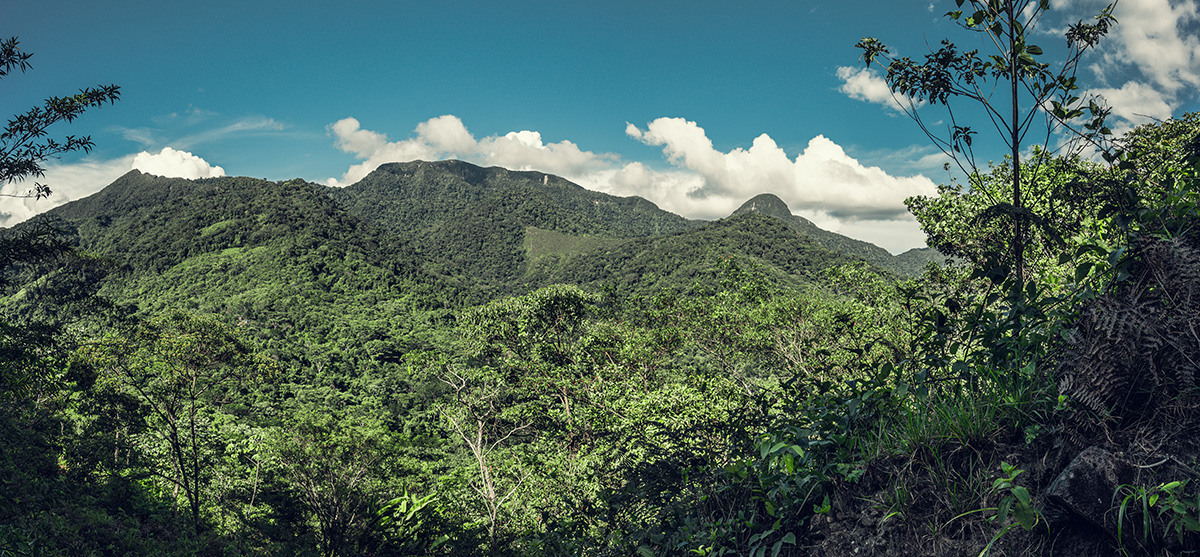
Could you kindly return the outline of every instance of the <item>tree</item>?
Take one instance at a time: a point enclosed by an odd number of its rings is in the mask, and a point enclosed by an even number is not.
[[[376,482],[378,461],[382,454],[374,430],[359,422],[350,427],[327,414],[294,417],[298,422],[276,433],[273,445],[286,480],[305,504],[317,522],[318,540],[322,555],[362,554],[351,545],[369,525],[372,484]]]
[[[892,57],[887,47],[875,38],[863,38],[856,46],[862,49],[867,67],[879,59],[886,60],[886,81],[894,94],[908,100],[898,102],[942,152],[953,159],[973,183],[979,174],[972,146],[977,131],[960,123],[951,99],[968,99],[981,107],[1008,148],[1011,171],[1011,204],[994,198],[992,216],[1008,215],[1012,220],[1012,261],[1018,282],[1025,279],[1025,229],[1031,215],[1022,197],[1022,184],[1031,180],[1022,175],[1021,153],[1029,133],[1038,130],[1045,132],[1039,157],[1057,153],[1049,145],[1056,132],[1065,131],[1100,147],[1100,140],[1111,133],[1103,124],[1109,111],[1094,100],[1077,98],[1076,73],[1083,54],[1095,46],[1116,21],[1112,14],[1115,4],[1110,4],[1090,23],[1078,22],[1067,29],[1068,54],[1055,71],[1049,63],[1038,61],[1044,49],[1028,42],[1032,31],[1050,8],[1050,0],[955,0],[958,8],[945,15],[970,32],[983,35],[996,53],[981,57],[978,50],[962,51],[950,40],[942,40],[940,49],[927,55],[923,64],[906,57]],[[919,114],[917,103],[944,106],[949,116],[945,135],[936,134]],[[1085,106],[1092,119],[1081,125],[1074,123],[1084,115]],[[998,90],[1008,95],[995,101]],[[1031,168],[1035,176],[1040,167]],[[965,3],[972,11],[962,10]]]
[[[70,122],[88,108],[114,102],[119,98],[119,86],[110,85],[81,90],[79,94],[68,97],[50,97],[45,103],[11,119],[0,134],[0,186],[29,177],[43,175],[42,162],[49,158],[75,150],[89,151],[93,145],[90,137],[69,136],[61,142],[50,139],[39,142],[50,125],[63,120]],[[11,265],[40,261],[67,252],[69,247],[53,226],[44,222],[20,234],[0,236],[0,286],[4,286],[7,278],[3,275]],[[28,340],[13,342],[16,337],[6,333],[5,341],[0,343],[4,357],[0,359],[0,385],[18,385],[28,389],[32,378],[30,367],[16,363],[28,360],[42,360]],[[26,71],[31,67],[29,60],[33,54],[20,50],[16,36],[0,41],[0,79],[15,70]],[[11,197],[47,197],[51,192],[47,186],[36,183],[33,191],[24,195],[0,194]],[[4,320],[0,320],[0,329],[16,333]]]
[[[1055,157],[1039,161],[1025,160],[1020,164],[1026,187],[1021,201],[1028,210],[1024,242],[1024,266],[1027,273],[1036,276],[1057,266],[1059,255],[1076,248],[1097,224],[1098,216],[1104,207],[1120,201],[1124,187],[1105,166],[1078,158]],[[995,200],[1011,196],[1012,171],[1009,165],[998,165],[976,175],[969,191],[955,183],[939,185],[939,196],[908,198],[906,204],[928,236],[927,243],[944,254],[964,259],[982,269],[992,268],[1001,263],[1011,263],[1011,229],[1006,222],[993,217]]]
[[[28,177],[40,177],[44,175],[43,162],[69,152],[81,150],[88,153],[94,145],[90,137],[69,135],[61,141],[53,139],[43,139],[47,134],[47,128],[60,121],[71,122],[89,108],[98,107],[106,103],[112,104],[120,97],[120,87],[111,84],[80,90],[77,94],[64,97],[51,97],[45,100],[43,105],[14,116],[6,125],[0,136],[0,185],[23,180]],[[17,37],[11,37],[0,42],[0,79],[15,70],[24,72],[31,68],[30,60],[32,53],[21,51]],[[22,195],[2,194],[11,197],[48,197],[51,192],[48,186],[37,183],[30,193]]]
[[[269,363],[258,358],[239,337],[237,331],[213,317],[171,312],[142,324],[128,337],[111,336],[106,340],[83,347],[82,354],[99,369],[107,381],[139,399],[148,409],[150,428],[157,442],[146,444],[150,452],[166,450],[154,474],[169,484],[175,497],[181,490],[188,503],[194,528],[199,532],[201,528],[202,491],[215,466],[214,430],[222,407],[236,391],[234,386],[268,368]]]
[[[595,371],[581,361],[589,325],[595,316],[596,297],[574,286],[552,285],[519,297],[498,300],[467,312],[459,320],[466,362],[452,361],[444,357],[413,358],[413,365],[421,366],[444,385],[448,393],[438,408],[446,427],[469,450],[473,478],[467,481],[478,500],[487,525],[489,550],[495,554],[499,536],[515,514],[514,506],[527,516],[535,511],[524,499],[545,480],[547,463],[575,458],[599,425],[590,418],[594,396]]]

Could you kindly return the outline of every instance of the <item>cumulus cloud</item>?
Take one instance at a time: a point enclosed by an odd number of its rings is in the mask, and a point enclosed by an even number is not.
[[[192,179],[220,177],[225,175],[224,169],[219,166],[213,166],[203,159],[189,152],[177,150],[165,146],[159,153],[153,154],[143,151],[135,156],[132,163],[132,168],[147,173],[167,177],[174,177]]]
[[[1093,89],[1089,91],[1104,98],[1113,110],[1113,114],[1123,119],[1133,126],[1148,123],[1155,120],[1165,120],[1171,118],[1173,113],[1173,108],[1164,93],[1145,83],[1131,81],[1125,83],[1120,89],[1108,88]]]
[[[766,133],[754,139],[749,149],[716,150],[702,127],[680,118],[658,118],[642,128],[626,123],[627,136],[662,149],[668,165],[658,168],[639,161],[625,161],[612,154],[586,151],[569,141],[547,143],[538,132],[526,130],[476,139],[456,116],[445,115],[420,123],[410,139],[391,141],[384,134],[362,128],[358,121],[349,117],[328,126],[337,147],[364,161],[349,168],[340,179],[330,178],[326,183],[337,186],[353,184],[383,163],[453,158],[521,170],[537,170],[562,176],[589,189],[621,196],[641,196],[670,211],[692,218],[708,219],[726,217],[749,198],[761,193],[775,193],[797,213],[827,229],[872,242],[895,252],[923,245],[924,237],[902,203],[907,196],[936,193],[936,186],[925,176],[894,177],[879,168],[861,164],[830,139],[819,135],[813,138],[803,152],[791,157]]]
[[[1109,55],[1117,61],[1132,64],[1138,68],[1160,88],[1170,93],[1174,93],[1185,87],[1193,89],[1200,87],[1200,39],[1196,32],[1196,25],[1200,20],[1200,12],[1195,1],[1138,0],[1134,2],[1118,3],[1115,14],[1120,23],[1114,29],[1119,42],[1115,53]]]
[[[886,82],[874,69],[843,66],[836,69],[836,77],[843,82],[838,90],[854,99],[879,104],[901,113],[908,107],[920,105],[901,93],[894,96]]]
[[[902,202],[907,196],[936,193],[935,183],[923,176],[893,177],[877,167],[868,167],[846,154],[843,148],[822,135],[812,138],[803,152],[792,158],[765,133],[757,137],[749,149],[736,148],[727,153],[715,150],[703,129],[694,122],[678,118],[659,118],[649,123],[644,131],[632,125],[626,128],[629,135],[649,145],[661,146],[669,161],[678,168],[690,171],[699,177],[703,185],[687,193],[693,199],[729,197],[740,201],[761,192],[774,193],[794,208],[827,213],[837,218],[847,220],[896,218],[906,213]]]
[[[1119,121],[1114,122],[1114,131],[1121,131],[1152,120],[1172,117],[1182,107],[1198,100],[1197,91],[1200,87],[1200,10],[1194,0],[1134,0],[1117,3],[1114,15],[1119,22],[1097,48],[1098,55],[1091,59],[1089,67],[1100,86],[1087,92],[1105,97]],[[1054,0],[1052,7],[1067,13],[1066,23],[1088,18],[1107,6],[1109,0]]]

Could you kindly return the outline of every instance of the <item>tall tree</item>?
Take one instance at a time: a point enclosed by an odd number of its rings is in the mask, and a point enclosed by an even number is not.
[[[176,497],[181,491],[188,504],[194,529],[201,530],[202,491],[213,471],[215,459],[213,441],[221,407],[235,394],[240,383],[266,369],[269,364],[256,356],[240,338],[238,332],[215,318],[175,312],[142,324],[133,334],[124,337],[112,336],[101,342],[86,346],[84,352],[110,382],[141,401],[149,410],[151,429],[158,442],[149,444],[152,453],[158,446],[165,453],[155,474],[169,485]]]
[[[1012,220],[1012,260],[1017,280],[1025,279],[1025,228],[1030,215],[1022,197],[1022,184],[1030,180],[1022,173],[1021,154],[1031,132],[1044,133],[1038,156],[1054,155],[1058,149],[1050,149],[1055,133],[1065,131],[1098,146],[1101,138],[1111,133],[1103,124],[1109,111],[1094,100],[1077,97],[1076,73],[1084,53],[1093,48],[1116,22],[1112,14],[1115,4],[1110,4],[1090,23],[1079,22],[1067,27],[1068,54],[1060,64],[1042,63],[1043,48],[1028,42],[1034,30],[1050,7],[1050,0],[955,0],[957,8],[945,15],[970,33],[982,35],[994,53],[981,56],[979,49],[963,51],[947,39],[920,64],[909,57],[893,57],[886,45],[874,38],[863,38],[856,46],[862,49],[867,67],[878,61],[887,71],[885,79],[899,103],[943,153],[952,158],[973,182],[979,174],[972,146],[976,130],[962,123],[950,100],[965,99],[982,108],[1008,149],[1011,168],[1011,203],[994,198],[992,215],[1008,215]],[[943,105],[949,115],[945,134],[935,132],[921,115],[917,104]],[[1086,109],[1091,118],[1079,125]]]

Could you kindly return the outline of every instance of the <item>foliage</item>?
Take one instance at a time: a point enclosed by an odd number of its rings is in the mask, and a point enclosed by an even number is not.
[[[214,472],[214,453],[220,450],[212,437],[223,407],[228,404],[241,383],[263,373],[269,364],[255,360],[249,348],[227,326],[213,319],[178,313],[170,313],[142,325],[127,338],[112,337],[83,348],[81,356],[88,364],[100,369],[104,380],[112,383],[120,390],[136,398],[148,407],[155,440],[143,448],[158,461],[156,475],[170,485],[174,495],[181,491],[190,508],[194,529],[201,530],[202,489]]]
[[[1028,489],[1015,483],[1017,477],[1025,472],[1006,462],[1001,462],[1003,475],[995,480],[992,487],[993,491],[1003,494],[995,514],[991,519],[1002,526],[1000,530],[983,550],[982,554],[986,554],[994,543],[1015,525],[1027,530],[1033,529],[1042,519],[1040,512],[1034,507],[1030,493]],[[1014,520],[1013,524],[1007,522],[1010,515]]]
[[[1051,276],[1057,271],[1059,255],[1074,250],[1094,233],[1104,208],[1120,203],[1125,191],[1123,185],[1099,165],[1075,158],[1056,158],[1043,160],[1043,155],[1035,154],[1034,160],[1021,162],[1027,223],[1029,227],[1023,249],[1023,260],[1033,276]],[[996,206],[1012,194],[1012,173],[1010,165],[991,166],[989,173],[973,175],[969,189],[956,183],[940,186],[937,197],[918,196],[905,201],[928,236],[930,246],[948,255],[963,259],[980,268],[1015,268],[1016,262],[1010,243],[1010,231],[1014,222],[1012,215],[997,211]]]
[[[1155,267],[1153,245],[1194,250],[1195,182],[1184,158],[1117,158],[1117,172],[1067,158],[1042,165],[1035,190],[1079,195],[1029,199],[1031,211],[1052,217],[1030,237],[1028,281],[995,269],[1010,248],[1004,226],[979,220],[989,207],[984,190],[1006,197],[1007,166],[977,177],[981,186],[925,201],[918,218],[945,221],[938,240],[963,257],[959,265],[929,267],[921,277],[902,280],[863,261],[825,249],[772,210],[753,210],[711,223],[658,231],[648,223],[681,223],[656,212],[607,217],[639,202],[593,197],[535,173],[516,173],[451,162],[395,165],[351,191],[331,192],[313,184],[232,178],[188,181],[130,173],[95,196],[50,211],[76,256],[6,264],[0,348],[25,351],[0,365],[22,366],[0,404],[0,465],[0,547],[47,553],[358,555],[794,555],[846,547],[846,526],[879,513],[867,551],[958,554],[1036,546],[1042,529],[1016,528],[1041,519],[1038,496],[1056,447],[1069,447],[1086,400],[1056,385],[1062,371],[1083,364],[1080,316],[1089,303],[1137,290],[1170,331],[1181,331],[1191,304]],[[486,222],[503,223],[503,242],[474,244],[453,211],[479,209],[478,199],[498,203]],[[1151,394],[1172,401],[1160,415],[1188,416],[1187,389]],[[358,196],[408,211],[408,224],[370,213]],[[1187,145],[1146,127],[1131,144]],[[453,239],[478,265],[425,243]],[[1179,356],[1163,344],[1150,360],[1163,368]],[[1087,192],[1070,188],[1099,176],[1108,181]],[[492,198],[513,190],[530,194],[526,201]],[[388,230],[411,225],[421,230],[401,239]],[[1177,494],[1192,517],[1190,491]],[[45,336],[26,323],[50,323]]]
[[[115,102],[120,97],[120,89],[116,84],[82,89],[77,94],[66,97],[51,97],[46,99],[43,106],[33,108],[9,120],[0,136],[0,185],[22,180],[27,177],[40,177],[45,173],[41,164],[46,160],[69,152],[81,150],[87,153],[94,145],[89,136],[67,136],[62,142],[52,139],[41,140],[47,133],[47,128],[60,121],[71,122],[86,110]],[[29,61],[33,54],[21,50],[16,36],[0,41],[0,77],[5,77],[14,70],[27,71],[31,66]],[[51,192],[47,185],[36,184],[33,195],[38,198],[49,196]]]
[[[1200,545],[1200,494],[1194,496],[1188,492],[1189,480],[1177,480],[1150,486],[1121,485],[1114,495],[1114,500],[1119,500],[1117,519],[1118,540],[1124,552],[1128,554],[1130,546],[1125,534],[1130,530],[1138,549],[1145,552],[1165,546],[1175,549],[1193,550]]]
[[[1083,54],[1095,46],[1115,23],[1110,4],[1096,18],[1096,22],[1071,24],[1066,33],[1069,52],[1056,71],[1049,63],[1037,61],[1044,49],[1028,42],[1044,13],[1050,9],[1050,0],[955,0],[958,8],[968,4],[968,10],[952,10],[945,15],[967,31],[985,36],[986,43],[995,47],[995,53],[981,57],[978,50],[961,51],[955,44],[945,39],[938,50],[927,55],[924,64],[907,57],[893,58],[885,45],[874,38],[864,38],[857,44],[868,67],[877,59],[886,60],[886,80],[893,93],[907,100],[907,104],[895,101],[913,118],[936,146],[973,180],[979,172],[974,158],[973,137],[978,133],[956,115],[950,100],[965,99],[984,111],[1009,150],[1011,204],[995,199],[988,212],[1008,215],[1013,225],[1011,247],[1014,273],[1024,281],[1025,228],[1029,210],[1021,192],[1028,180],[1022,178],[1022,147],[1040,116],[1044,119],[1043,151],[1035,152],[1034,164],[1039,165],[1049,156],[1050,141],[1056,130],[1064,129],[1093,143],[1112,132],[1103,123],[1110,111],[1089,98],[1086,105],[1092,119],[1081,127],[1071,122],[1083,116],[1084,99],[1077,97],[1076,74]],[[919,114],[916,102],[944,106],[948,114],[947,137],[933,133]],[[998,90],[1008,95],[1005,103],[992,100]]]

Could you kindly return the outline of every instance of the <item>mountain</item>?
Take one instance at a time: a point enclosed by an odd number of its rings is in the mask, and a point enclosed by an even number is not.
[[[425,270],[423,260],[329,199],[325,187],[300,180],[281,182],[235,177],[189,180],[160,177],[131,171],[95,195],[53,209],[47,213],[78,244],[77,253],[101,269],[88,275],[91,285],[69,284],[56,288],[97,288],[117,303],[127,303],[146,313],[180,309],[221,314],[246,325],[264,340],[289,338],[289,347],[305,347],[294,357],[348,359],[398,353],[418,313],[463,299],[454,285]],[[351,336],[371,341],[357,346],[339,346],[339,340]],[[77,280],[62,273],[63,281]]]
[[[862,259],[902,276],[914,276],[920,273],[928,261],[942,263],[945,257],[932,248],[916,248],[895,256],[879,246],[822,229],[807,219],[793,214],[784,201],[772,194],[765,193],[756,196],[747,201],[732,214],[736,215],[747,213],[758,213],[781,220],[800,232],[810,237],[818,244],[830,250]]]
[[[904,276],[920,268],[930,250],[892,256],[879,247],[826,231],[797,216],[777,197],[766,193],[748,201],[728,218],[713,222],[691,221],[663,210],[640,197],[621,198],[588,190],[550,174],[480,167],[459,161],[417,162],[384,165],[353,186],[337,190],[299,180],[281,182],[233,177],[193,180],[160,177],[132,171],[94,195],[49,211],[77,238],[80,251],[108,262],[102,287],[118,301],[134,302],[147,311],[176,306],[225,314],[287,330],[317,314],[335,313],[331,296],[347,296],[365,321],[393,318],[378,314],[379,301],[405,298],[412,307],[461,307],[559,281],[598,287],[608,283],[628,291],[683,290],[712,281],[722,261],[746,260],[786,283],[820,281],[823,268],[863,259]],[[335,327],[349,318],[335,315],[328,320]]]
[[[697,224],[662,210],[649,201],[636,197],[622,198],[588,190],[561,178],[538,172],[518,172],[495,167],[483,168],[460,161],[417,162],[385,164],[357,183],[344,189],[329,189],[329,196],[360,218],[396,236],[436,264],[442,272],[496,285],[511,281],[524,271],[524,237],[527,226],[577,236],[628,238],[681,231]]]

